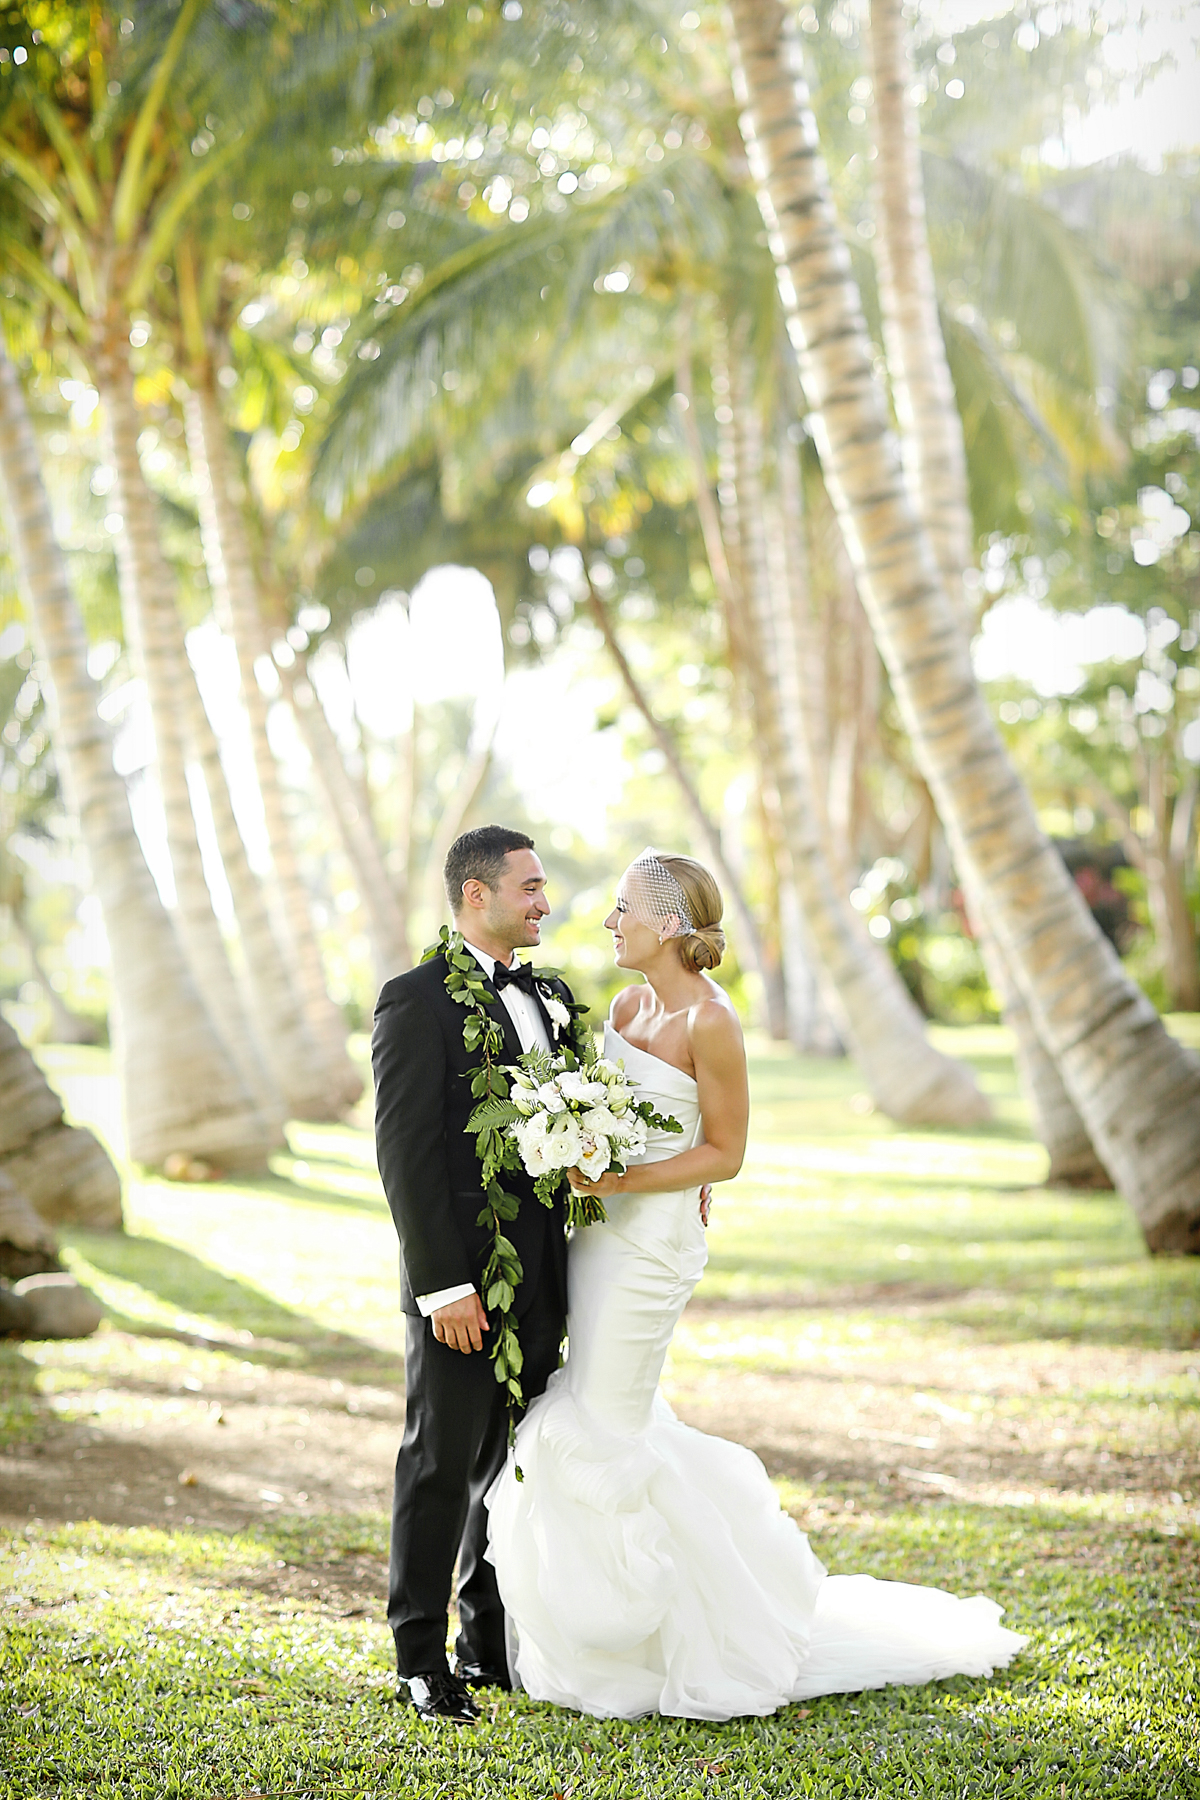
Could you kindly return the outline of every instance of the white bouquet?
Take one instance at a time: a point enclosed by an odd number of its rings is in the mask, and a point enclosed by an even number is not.
[[[625,1074],[623,1062],[598,1057],[581,1059],[568,1049],[553,1055],[533,1050],[504,1071],[509,1080],[508,1100],[492,1103],[478,1110],[468,1130],[488,1126],[506,1141],[503,1162],[512,1167],[514,1149],[526,1172],[534,1178],[537,1198],[548,1205],[561,1186],[566,1170],[577,1167],[591,1180],[607,1171],[623,1174],[628,1161],[643,1153],[651,1126],[678,1133],[683,1129],[675,1118],[658,1114],[649,1101],[639,1101]],[[602,1221],[608,1216],[599,1198],[572,1193],[569,1205],[570,1224],[579,1225]]]

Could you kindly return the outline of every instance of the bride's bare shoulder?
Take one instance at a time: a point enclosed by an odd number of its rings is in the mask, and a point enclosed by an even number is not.
[[[729,1059],[744,1060],[744,1046],[741,1025],[735,1010],[728,998],[713,984],[715,991],[690,1009],[688,1023],[694,1061],[709,1060],[724,1062]]]
[[[634,984],[618,992],[611,1003],[609,1017],[614,1027],[620,1031],[635,1018],[641,1007],[641,995],[644,990],[641,984]]]

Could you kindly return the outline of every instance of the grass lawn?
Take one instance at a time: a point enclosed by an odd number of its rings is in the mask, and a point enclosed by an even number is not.
[[[684,1419],[751,1445],[829,1567],[992,1594],[1032,1643],[1004,1676],[816,1700],[763,1721],[611,1723],[497,1695],[476,1731],[431,1730],[396,1700],[382,1602],[390,1473],[404,1408],[395,1244],[365,1129],[295,1126],[269,1178],[191,1187],[130,1178],[127,1235],[69,1234],[68,1260],[109,1308],[103,1331],[80,1344],[0,1344],[0,1797],[175,1797],[528,1796],[1110,1796],[1117,1800],[1200,1796],[1200,1265],[1150,1261],[1120,1199],[1046,1192],[1001,1029],[981,1028],[940,1035],[974,1063],[997,1108],[994,1124],[969,1132],[907,1132],[868,1111],[855,1070],[755,1046],[751,1151],[742,1177],[717,1197],[707,1274],[678,1331],[665,1386]],[[76,1117],[119,1137],[104,1053],[49,1048],[43,1060]]]

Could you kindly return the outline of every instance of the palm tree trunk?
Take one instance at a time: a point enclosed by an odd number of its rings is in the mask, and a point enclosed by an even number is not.
[[[692,348],[689,335],[683,334],[676,369],[676,387],[682,399],[681,428],[692,472],[694,501],[710,573],[723,612],[732,662],[740,615],[733,575],[725,543],[720,510],[711,488],[697,412],[692,370]],[[719,434],[718,472],[733,481],[732,440],[728,430]],[[729,381],[728,372],[723,354],[719,363],[715,357],[712,378],[714,397],[727,404]],[[717,327],[720,337],[724,337],[723,325]]]
[[[257,1047],[288,1117],[311,1121],[334,1121],[341,1112],[328,1093],[322,1062],[309,1033],[273,929],[262,884],[250,864],[234,811],[218,744],[189,663],[181,678],[181,711],[191,751],[203,774],[222,862],[230,888],[241,941],[245,981],[252,1003],[251,1021]]]
[[[917,117],[908,96],[916,76],[908,52],[902,0],[871,0],[868,37],[873,85],[872,123],[877,152],[874,167],[876,236],[873,244],[878,272],[885,349],[904,458],[914,494],[947,594],[966,609],[962,575],[973,560],[973,524],[969,506],[966,457],[959,411],[942,337],[926,221]]]
[[[46,1222],[81,1225],[94,1229],[122,1229],[121,1179],[107,1154],[90,1131],[65,1125],[62,1104],[9,1023],[0,1016],[0,1168]]]
[[[766,764],[776,781],[792,875],[808,933],[829,981],[828,1003],[880,1110],[907,1122],[967,1124],[989,1116],[991,1110],[966,1066],[941,1054],[926,1039],[922,1020],[889,956],[870,937],[834,874],[823,840],[821,809],[813,787],[806,735],[797,715],[800,657],[792,632],[792,600],[771,581],[763,514],[761,433],[752,385],[733,363],[730,398],[736,435],[736,493],[745,602],[742,636]]]
[[[748,647],[743,643],[744,613],[739,603],[738,580],[732,565],[736,558],[736,518],[728,545],[721,512],[711,490],[695,404],[690,336],[690,316],[685,315],[677,366],[678,389],[683,397],[682,430],[693,473],[694,500],[709,568],[722,613],[738,711],[750,721],[754,717],[753,690],[747,676]],[[754,798],[759,813],[764,859],[770,863],[768,905],[765,927],[753,920],[752,955],[761,980],[768,1033],[778,1041],[788,1037],[790,1016],[782,939],[784,903],[778,891],[780,858],[772,853],[779,834],[778,821],[771,818],[766,783],[760,781]],[[728,397],[727,343],[723,321],[717,321],[711,379],[714,396],[722,406]],[[733,480],[733,441],[729,429],[718,421],[718,489],[728,492]],[[755,755],[761,744],[761,735],[752,731]]]
[[[352,870],[365,907],[377,986],[412,966],[407,923],[369,808],[369,793],[364,780],[360,788],[351,777],[319,697],[299,666],[279,670],[282,686],[310,754],[329,817]]]
[[[273,1145],[283,1143],[282,1131],[271,1111],[270,1084],[264,1080],[204,872],[188,786],[180,703],[185,678],[190,682],[172,576],[158,541],[153,498],[142,474],[137,447],[138,427],[126,330],[110,329],[98,349],[95,363],[115,477],[114,498],[123,522],[116,545],[124,624],[137,667],[144,678],[155,737],[156,764],[177,901],[178,928],[197,986],[244,1082],[262,1114]]]
[[[872,0],[869,36],[874,87],[873,119],[876,148],[876,254],[885,345],[910,490],[933,550],[947,594],[957,603],[965,626],[969,621],[962,573],[973,560],[973,535],[962,424],[942,335],[925,213],[923,178],[916,113],[909,96],[914,78],[900,0]],[[989,920],[986,895],[974,883],[971,894],[977,936],[993,988],[1002,999],[1004,1017],[1014,1035],[1017,1066],[1039,1136],[1051,1158],[1051,1179],[1069,1185],[1112,1186],[1054,1063],[1040,1040]]]
[[[796,650],[796,666],[780,673],[788,688],[788,704],[798,729],[804,737],[815,793],[823,791],[825,678],[818,647],[812,601],[811,565],[807,530],[808,520],[797,448],[786,437],[779,443],[777,455],[781,564],[778,576],[790,610],[790,639]]]
[[[1200,1060],[1171,1039],[1148,1000],[1127,979],[1053,849],[1046,841],[974,679],[967,643],[908,495],[846,249],[839,232],[804,83],[795,21],[781,0],[729,0],[745,110],[742,124],[813,420],[826,477],[899,706],[964,876],[979,883],[998,937],[1045,1046],[1056,1062],[1101,1157],[1129,1202],[1153,1251],[1200,1253]]]
[[[320,949],[267,730],[268,702],[255,673],[255,660],[268,651],[244,525],[240,515],[236,479],[208,366],[194,375],[185,395],[184,409],[188,448],[195,484],[204,553],[218,621],[236,646],[243,702],[248,714],[255,767],[283,922],[296,971],[296,984],[308,1027],[327,1068],[326,1080],[331,1098],[347,1108],[361,1095],[363,1082],[347,1053],[345,1019],[328,995]]]
[[[818,684],[809,587],[809,568],[799,467],[794,445],[784,440],[777,450],[778,494],[768,522],[769,576],[774,603],[787,608],[786,618],[778,620],[777,643],[793,645],[794,655],[780,649],[777,658],[780,715],[788,730],[804,740],[800,764],[819,817],[821,787],[817,749],[810,711],[810,697]],[[802,1054],[845,1055],[839,1033],[824,1003],[819,968],[810,946],[806,947],[802,910],[791,879],[781,892],[790,1042]],[[830,842],[827,832],[822,838],[828,849]]]
[[[1004,1020],[1013,1036],[1015,1061],[1020,1084],[1031,1113],[1035,1133],[1050,1157],[1046,1186],[1110,1191],[1113,1183],[1097,1155],[1086,1128],[1054,1062],[1045,1049],[1034,1026],[1032,1016],[982,915],[975,920],[976,936],[990,984],[1001,1002]]]
[[[1129,864],[1145,878],[1147,903],[1167,993],[1168,1010],[1200,1011],[1200,964],[1197,960],[1196,929],[1187,900],[1185,862],[1189,823],[1185,810],[1181,829],[1177,823],[1179,804],[1188,809],[1194,797],[1186,791],[1174,801],[1166,795],[1166,758],[1142,744],[1137,757],[1139,797],[1150,819],[1150,838],[1144,839],[1134,830],[1129,812],[1100,781],[1090,780],[1085,788],[1095,809],[1116,829]]]
[[[500,722],[501,708],[498,704],[493,710],[489,726],[468,749],[467,757],[448,802],[444,808],[426,857],[424,881],[422,885],[424,903],[433,920],[432,930],[441,917],[445,906],[442,875],[445,860],[454,841],[467,827],[467,822],[483,791],[492,763],[494,741]],[[412,797],[410,780],[409,824],[404,843],[398,847],[398,855],[407,847],[410,856],[412,841]],[[405,773],[411,772],[414,741],[410,735],[408,758],[405,764]]]
[[[1151,823],[1151,838],[1145,857],[1148,899],[1161,956],[1169,1010],[1200,1012],[1200,959],[1195,922],[1188,901],[1184,860],[1174,849],[1173,815],[1180,799],[1167,793],[1167,758],[1162,749],[1146,749],[1146,790]]]
[[[746,957],[761,972],[762,945],[758,926],[738,877],[726,857],[718,826],[709,816],[687,770],[674,737],[658,717],[634,673],[615,630],[608,610],[595,588],[585,563],[586,598],[589,613],[598,627],[631,702],[642,717],[666,763],[713,870],[737,920],[739,935],[744,939]]]
[[[10,1281],[21,1279],[31,1274],[61,1270],[57,1241],[54,1233],[0,1167],[0,1274]]]
[[[51,677],[56,753],[87,852],[109,942],[114,997],[113,1039],[121,1082],[128,1152],[136,1162],[159,1167],[172,1153],[205,1158],[232,1169],[265,1167],[268,1137],[202,1004],[169,917],[160,900],[134,831],[124,785],[113,769],[110,740],[95,710],[94,688],[86,668],[87,643],[80,613],[70,590],[40,472],[38,449],[14,367],[0,354],[0,466],[12,520],[11,543],[35,636]]]
[[[13,930],[25,949],[35,979],[42,989],[50,1012],[52,1041],[65,1044],[97,1044],[100,1035],[93,1020],[80,1016],[69,1009],[54,986],[43,964],[39,945],[25,915],[21,899],[10,899],[9,908]]]

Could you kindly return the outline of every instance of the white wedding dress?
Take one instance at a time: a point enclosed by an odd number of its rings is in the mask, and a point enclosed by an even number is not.
[[[716,1720],[769,1713],[800,1698],[964,1675],[982,1676],[1006,1665],[1027,1640],[998,1624],[1002,1609],[991,1600],[859,1576],[829,1576],[779,1502],[760,1461],[749,1450],[682,1425],[657,1390],[671,1335],[707,1261],[696,1188],[672,1192],[609,1198],[609,1222],[576,1232],[569,1248],[569,1357],[519,1425],[516,1447],[488,1496],[490,1549],[510,1627],[514,1676],[532,1697],[595,1715],[630,1718],[649,1713]],[[622,1058],[640,1096],[680,1120],[684,1134],[652,1133],[644,1160],[662,1160],[703,1140],[696,1083],[683,1072],[625,1041],[609,1024],[604,1054]]]

